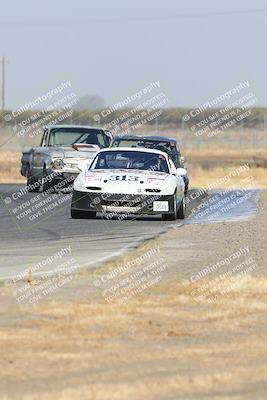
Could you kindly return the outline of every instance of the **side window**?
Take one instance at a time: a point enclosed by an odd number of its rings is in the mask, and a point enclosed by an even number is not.
[[[48,145],[48,129],[45,129],[43,135],[41,143],[41,147],[47,147]]]
[[[110,146],[110,144],[113,138],[112,133],[108,131],[105,131],[106,141],[107,139],[108,146]]]
[[[101,147],[102,148],[111,146],[110,145],[110,144],[112,137],[110,133],[106,131],[101,131],[101,132],[98,136],[98,140]]]
[[[102,133],[100,133],[96,136],[98,136],[98,141],[101,148],[107,147],[110,145],[106,143],[108,142],[107,141],[104,133],[100,132]]]
[[[171,157],[174,164],[176,168],[178,168],[182,167],[180,156],[179,154],[173,154]]]

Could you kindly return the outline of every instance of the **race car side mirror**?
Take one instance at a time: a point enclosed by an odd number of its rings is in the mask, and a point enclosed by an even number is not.
[[[186,169],[182,168],[178,168],[176,171],[176,175],[179,176],[183,176],[187,174],[187,173]]]

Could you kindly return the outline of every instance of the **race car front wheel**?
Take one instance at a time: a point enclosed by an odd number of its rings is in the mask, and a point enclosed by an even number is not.
[[[96,212],[94,212],[75,210],[71,209],[71,218],[76,219],[92,219],[96,217]]]
[[[183,198],[180,204],[179,208],[177,212],[177,218],[180,219],[184,219],[186,215],[186,205],[185,196],[183,196]]]
[[[53,179],[49,179],[49,174],[45,168],[44,167],[42,177],[42,181],[40,189],[41,192],[49,194],[54,193],[55,193],[55,187],[54,189],[55,184],[55,180]]]
[[[26,173],[27,183],[28,191],[31,192],[39,192],[39,187],[38,183],[36,186],[35,183],[37,182],[32,175],[31,171],[29,166],[28,165]]]

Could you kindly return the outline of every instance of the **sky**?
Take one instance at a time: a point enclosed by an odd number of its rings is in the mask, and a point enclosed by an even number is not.
[[[160,81],[161,89],[169,99],[168,106],[177,107],[196,107],[236,86],[240,82],[249,81],[251,89],[258,100],[258,106],[267,106],[266,74],[267,68],[267,53],[265,44],[267,35],[267,1],[227,0],[218,3],[213,0],[190,0],[186,1],[174,0],[97,0],[48,0],[41,2],[30,0],[0,0],[1,9],[0,20],[0,56],[4,54],[9,63],[6,68],[6,108],[16,108],[57,86],[62,82],[70,80],[74,91],[78,96],[91,95],[98,95],[104,98],[106,105],[112,104],[140,90],[151,82]],[[249,13],[237,13],[237,11],[256,10]]]

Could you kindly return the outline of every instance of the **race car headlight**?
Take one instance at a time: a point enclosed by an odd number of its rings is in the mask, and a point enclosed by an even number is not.
[[[83,191],[85,187],[84,182],[84,180],[82,174],[79,174],[75,180],[74,181],[74,190],[77,191]]]
[[[147,178],[146,180],[146,184],[157,185],[159,185],[163,183],[164,179],[158,178]]]
[[[102,176],[98,176],[90,174],[91,173],[86,173],[85,176],[85,182],[91,184],[91,183],[100,182],[102,181]]]
[[[51,168],[56,169],[63,169],[65,165],[63,159],[54,159],[51,163]]]

